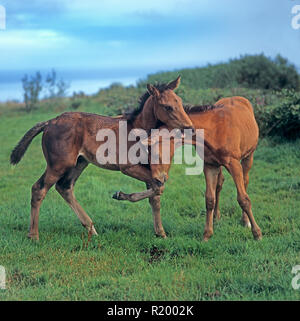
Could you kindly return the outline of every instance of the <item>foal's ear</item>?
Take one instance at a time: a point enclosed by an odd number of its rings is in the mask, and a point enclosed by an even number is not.
[[[158,98],[160,95],[160,93],[158,89],[154,86],[150,84],[147,84],[147,89],[150,95]]]
[[[180,85],[181,77],[182,76],[178,76],[174,81],[172,81],[167,85],[168,89],[175,90]]]

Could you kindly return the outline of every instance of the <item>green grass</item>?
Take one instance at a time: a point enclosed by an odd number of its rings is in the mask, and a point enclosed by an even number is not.
[[[300,291],[292,288],[292,267],[300,263],[300,140],[294,142],[277,144],[268,140],[261,141],[255,155],[253,168],[250,174],[249,194],[252,201],[254,215],[263,232],[263,240],[259,242],[254,241],[250,230],[244,228],[239,224],[241,211],[236,200],[236,192],[231,178],[227,173],[221,196],[221,221],[215,224],[214,235],[208,243],[201,242],[205,221],[204,176],[185,176],[183,165],[173,165],[162,200],[162,216],[164,226],[169,237],[165,240],[154,237],[150,206],[147,201],[132,204],[113,200],[111,196],[117,190],[131,192],[143,190],[145,185],[120,173],[100,169],[90,165],[79,179],[75,190],[78,200],[92,218],[99,235],[92,240],[86,249],[87,235],[76,216],[54,189],[50,190],[42,206],[40,216],[40,242],[34,242],[27,239],[29,220],[31,187],[44,171],[45,163],[40,144],[41,136],[35,139],[21,163],[15,168],[8,164],[10,152],[22,135],[37,122],[54,117],[55,112],[26,114],[20,113],[3,115],[0,119],[1,150],[0,155],[0,262],[7,270],[7,290],[0,290],[0,300],[300,300]],[[98,106],[94,105],[86,110],[97,110]]]

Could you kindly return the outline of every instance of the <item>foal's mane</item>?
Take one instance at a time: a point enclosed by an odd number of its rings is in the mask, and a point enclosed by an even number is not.
[[[185,111],[187,114],[196,113],[202,113],[207,111],[212,110],[223,107],[223,105],[209,105],[211,104],[203,105],[195,105],[187,104],[183,106]]]
[[[134,121],[137,117],[142,111],[146,102],[150,96],[149,92],[147,91],[142,95],[141,95],[138,101],[138,107],[132,110],[128,110],[123,113],[123,115],[129,123],[133,123]],[[204,112],[218,108],[222,108],[224,106],[222,105],[198,105],[184,104],[184,109],[187,114],[196,113],[200,113]],[[154,85],[155,88],[161,93],[162,93],[169,88],[167,83],[159,83]]]
[[[128,122],[132,123],[142,111],[146,102],[150,96],[149,92],[147,91],[142,95],[141,95],[138,101],[138,106],[136,109],[127,111],[124,114],[124,116]],[[164,83],[160,84],[161,83],[154,85],[153,86],[161,93],[168,89],[168,84]]]

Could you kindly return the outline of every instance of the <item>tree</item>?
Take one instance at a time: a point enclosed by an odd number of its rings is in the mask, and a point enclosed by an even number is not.
[[[31,76],[29,80],[29,78],[27,74],[22,78],[22,82],[24,91],[24,99],[26,111],[29,112],[36,107],[36,103],[37,104],[39,100],[39,96],[42,90],[42,77],[40,73],[41,72],[36,72],[35,76]]]
[[[67,89],[71,86],[62,79],[58,80],[57,81],[57,76],[56,72],[53,68],[50,73],[47,75],[46,80],[45,87],[46,93],[46,97],[51,99],[52,98],[56,98],[65,97],[67,93]]]
[[[38,71],[35,75],[29,77],[26,73],[22,79],[23,88],[24,92],[24,99],[26,111],[29,112],[37,107],[41,93],[44,91],[44,97],[49,99],[65,97],[68,89],[71,86],[62,79],[58,80],[57,79],[56,71],[53,68],[49,74],[48,72],[45,82],[42,81],[42,74]]]

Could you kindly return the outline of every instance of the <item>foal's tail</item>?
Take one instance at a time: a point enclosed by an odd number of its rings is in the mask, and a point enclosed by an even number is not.
[[[48,123],[47,120],[46,122],[42,122],[38,123],[26,133],[23,137],[19,142],[12,152],[10,158],[10,163],[14,165],[15,165],[20,162],[20,161],[24,155],[28,147],[32,141],[35,136],[36,136],[44,130]]]

